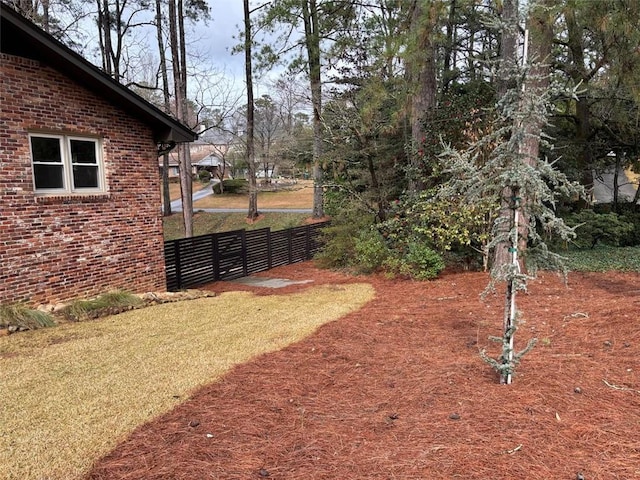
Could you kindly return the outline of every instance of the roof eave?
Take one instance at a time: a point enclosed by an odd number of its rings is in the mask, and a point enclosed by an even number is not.
[[[92,89],[101,95],[113,101],[133,115],[148,123],[153,129],[156,142],[160,143],[177,142],[175,143],[192,142],[197,138],[197,134],[177,120],[166,114],[156,107],[91,64],[81,56],[70,49],[10,8],[3,4],[1,8],[3,19],[10,21],[13,26],[18,29],[42,50],[46,59],[55,66],[61,66],[67,69],[72,78],[87,82],[87,87]]]

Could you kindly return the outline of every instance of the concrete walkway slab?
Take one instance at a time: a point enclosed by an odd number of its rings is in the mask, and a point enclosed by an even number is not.
[[[291,285],[311,283],[314,280],[294,280],[278,278],[252,277],[243,277],[241,278],[230,281],[233,282],[245,285],[257,287],[276,288],[282,288]]]

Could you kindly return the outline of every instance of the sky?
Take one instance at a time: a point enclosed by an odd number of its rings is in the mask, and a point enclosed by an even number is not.
[[[232,49],[239,43],[239,32],[244,29],[244,19],[243,0],[207,0],[210,7],[210,21],[186,22],[188,42],[187,52],[191,57],[190,67],[194,73],[203,73],[208,76],[210,84],[227,84],[220,89],[233,91],[233,96],[238,97],[242,95],[245,87],[244,66],[244,53],[231,54]],[[81,25],[84,32],[83,45],[83,55],[95,64],[100,65],[96,26],[89,21]],[[156,52],[155,28],[151,27],[143,28],[127,39],[133,46],[137,44],[137,48],[148,48],[155,60]],[[266,92],[267,87],[254,78],[254,95],[259,96]],[[190,82],[190,95],[194,94],[199,87]],[[212,87],[210,95],[219,97],[222,95]],[[277,71],[267,76],[272,77],[277,76]],[[255,4],[257,0],[252,0],[251,5]]]
[[[236,92],[243,92],[245,87],[245,74],[244,53],[231,54],[232,49],[240,42],[239,33],[244,30],[244,17],[243,0],[207,0],[210,7],[211,20],[207,22],[200,22],[192,27],[191,37],[194,43],[189,48],[228,81]],[[268,91],[268,84],[259,80],[276,79],[285,68],[279,65],[259,79],[254,77],[254,94],[257,98]],[[256,4],[261,2],[250,1],[251,8]]]
[[[197,43],[197,47],[216,69],[242,79],[244,71],[244,58],[242,54],[231,55],[231,50],[238,42],[238,33],[243,28],[243,0],[208,0],[212,19],[205,24],[201,22],[194,28],[193,37]]]

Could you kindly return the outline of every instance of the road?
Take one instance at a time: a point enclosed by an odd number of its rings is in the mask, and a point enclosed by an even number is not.
[[[213,181],[212,183],[204,188],[193,193],[192,198],[194,203],[199,200],[213,194],[213,190],[212,185],[217,182]],[[172,211],[182,211],[182,203],[180,198],[171,202],[171,207]]]

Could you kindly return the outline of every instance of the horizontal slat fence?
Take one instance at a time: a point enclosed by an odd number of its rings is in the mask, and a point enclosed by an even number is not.
[[[164,242],[164,246],[167,289],[171,291],[194,287],[218,280],[229,280],[268,270],[277,266],[286,265],[311,259],[319,248],[318,238],[323,227],[328,226],[328,221],[273,232],[268,228],[250,231],[242,230],[212,234]]]

